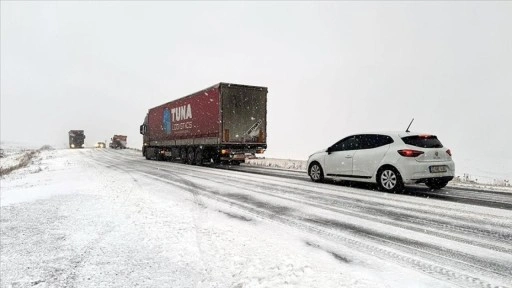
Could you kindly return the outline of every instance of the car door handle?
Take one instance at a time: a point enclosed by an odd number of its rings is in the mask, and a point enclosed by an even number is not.
[[[352,158],[352,155],[346,155],[345,158]]]

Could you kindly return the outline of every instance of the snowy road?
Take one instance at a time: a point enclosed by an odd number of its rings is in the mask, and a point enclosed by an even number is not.
[[[512,278],[512,238],[510,210],[496,211],[472,205],[454,205],[448,202],[403,195],[388,195],[373,191],[325,185],[287,178],[286,174],[279,177],[264,176],[211,169],[204,167],[195,167],[174,163],[149,162],[137,157],[123,157],[106,151],[95,160],[106,165],[173,185],[179,185],[195,194],[199,205],[203,198],[236,207],[246,217],[257,217],[273,221],[321,236],[332,244],[341,243],[353,249],[409,266],[442,279],[453,281],[463,286],[485,287],[487,283],[482,278],[495,279],[499,277],[504,280]],[[451,198],[458,200],[463,196],[459,193]],[[459,192],[475,195],[475,191],[463,191]],[[482,200],[468,196],[461,199]],[[491,198],[496,193],[483,193]],[[134,166],[138,167],[132,171],[125,168]],[[487,200],[476,204],[487,204]],[[453,189],[444,193],[454,193]],[[509,205],[512,198],[508,195]]]
[[[512,193],[447,188],[435,193],[421,187],[411,187],[403,194],[382,193],[365,187],[349,187],[334,183],[322,184],[312,183],[304,173],[252,167],[237,167],[222,169],[144,160],[135,150],[85,149],[81,150],[60,150],[41,153],[41,172],[20,177],[10,176],[2,184],[2,287],[100,287],[142,286],[147,287],[512,287]],[[37,190],[37,185],[26,178],[43,176],[46,172],[53,176],[37,180],[40,185],[60,185],[54,181],[58,174],[67,179],[64,189],[51,189],[60,192],[34,201],[18,199],[12,194]],[[53,249],[61,252],[48,258],[44,251]],[[47,261],[34,268],[26,269],[34,261]],[[41,268],[49,265],[58,267],[47,271]],[[30,244],[30,248],[19,245],[21,236],[24,244]],[[37,245],[47,248],[43,251],[38,250]]]
[[[403,194],[408,195],[445,200],[461,203],[465,203],[483,206],[512,210],[512,198],[509,192],[497,191],[492,191],[480,186],[472,187],[464,187],[450,186],[438,191],[431,191],[424,185],[412,185],[407,187]],[[307,181],[311,181],[306,172],[280,169],[265,168],[250,166],[220,166],[216,168],[222,169],[238,171],[256,174],[276,176],[292,179]],[[376,185],[371,185],[357,182],[347,183],[342,183],[334,181],[330,181],[331,185],[349,186],[364,189],[376,190]]]

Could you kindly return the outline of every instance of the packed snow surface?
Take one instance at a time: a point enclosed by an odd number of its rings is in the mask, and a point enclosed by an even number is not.
[[[103,149],[38,149],[28,164],[1,177],[1,287],[461,287],[512,286],[512,225],[511,210],[449,202],[435,199],[382,193],[369,190],[219,169],[145,160],[138,151]],[[17,163],[15,159],[28,151],[12,148],[1,164],[3,168]]]

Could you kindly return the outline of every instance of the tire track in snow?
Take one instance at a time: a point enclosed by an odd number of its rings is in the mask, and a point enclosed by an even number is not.
[[[389,257],[402,264],[406,263],[408,267],[413,267],[437,278],[442,274],[444,280],[456,279],[458,284],[466,283],[462,286],[467,286],[468,283],[475,287],[492,287],[492,285],[484,280],[462,273],[451,270],[445,267],[434,264],[408,256],[399,254],[395,251],[390,251],[384,248],[375,246],[358,240],[338,235],[336,231],[333,232],[329,227],[322,227],[310,219],[298,219],[288,216],[292,211],[273,206],[267,206],[266,203],[249,198],[247,195],[237,197],[232,194],[226,197],[208,187],[197,185],[195,182],[193,187],[188,186],[192,181],[178,177],[173,179],[169,177],[167,169],[161,169],[150,173],[139,171],[142,174],[154,179],[179,186],[185,190],[194,193],[201,190],[201,196],[217,201],[230,204],[240,208],[243,211],[253,214],[259,218],[277,222],[308,231],[316,231],[323,235],[331,236],[336,235],[335,239],[340,240],[346,244],[361,248],[362,247],[371,252],[377,252],[386,258]],[[510,277],[510,271],[501,266],[500,270]],[[391,239],[391,245],[399,245],[404,243],[396,243],[396,239]],[[246,202],[252,202],[258,204],[255,206],[250,206]],[[148,169],[155,169],[150,165],[143,165]],[[467,269],[471,271],[476,268],[469,265]],[[111,161],[119,161],[119,159],[111,158]],[[124,171],[124,166],[119,170]],[[436,258],[440,255],[432,255]],[[192,171],[192,173],[197,173],[197,171]],[[247,188],[247,185],[241,188]],[[307,222],[313,222],[313,225]],[[409,245],[406,242],[405,247]],[[455,264],[462,264],[457,262]]]
[[[311,191],[304,192],[296,191],[288,191],[291,189],[283,185],[279,192],[286,193],[292,195],[301,195],[310,202],[305,202],[300,199],[287,198],[273,193],[267,193],[265,188],[259,189],[253,189],[247,186],[237,184],[245,180],[238,178],[236,184],[230,183],[229,178],[221,179],[217,179],[210,177],[201,177],[197,175],[197,171],[189,171],[194,174],[193,177],[202,179],[244,189],[248,189],[252,192],[263,194],[270,196],[298,202],[304,204],[311,205],[336,212],[349,213],[357,213],[350,215],[368,219],[378,219],[374,221],[386,224],[400,222],[403,228],[430,233],[437,233],[437,236],[442,236],[449,239],[467,243],[470,243],[476,239],[466,239],[456,236],[451,236],[445,233],[441,233],[430,230],[425,231],[425,227],[435,227],[443,231],[451,233],[455,231],[459,232],[460,236],[465,237],[475,235],[484,240],[491,238],[502,240],[507,244],[512,239],[512,235],[504,230],[482,229],[473,223],[474,219],[467,221],[468,214],[456,219],[457,221],[466,220],[456,225],[444,219],[437,218],[433,218],[428,215],[431,211],[411,211],[398,206],[382,208],[377,207],[380,203],[366,203],[342,196],[330,197]],[[510,251],[510,247],[504,247],[482,243],[475,243],[484,247],[498,251],[506,252]],[[268,189],[275,188],[276,184],[272,184]],[[391,220],[381,219],[377,217],[391,218]],[[162,171],[169,171],[169,169],[159,168]],[[250,186],[253,182],[245,182]],[[336,208],[330,208],[330,206],[336,206]],[[186,173],[183,170],[179,173]],[[188,176],[193,176],[189,172]],[[319,206],[317,203],[324,204]],[[318,196],[312,196],[313,193]],[[346,205],[350,202],[350,206]]]
[[[508,232],[509,223],[502,226],[502,230],[483,229],[479,228],[483,225],[488,225],[488,222],[480,221],[473,219],[468,220],[468,211],[463,211],[465,215],[459,216],[452,215],[453,209],[443,214],[443,218],[437,217],[433,217],[429,215],[432,211],[424,209],[417,209],[413,211],[408,208],[386,203],[386,207],[380,209],[381,203],[372,201],[363,201],[339,195],[329,195],[314,191],[301,192],[278,183],[265,184],[267,183],[260,183],[260,188],[250,188],[254,183],[252,179],[247,180],[238,178],[236,183],[230,183],[230,176],[224,176],[220,179],[216,179],[209,176],[199,176],[195,170],[187,171],[183,170],[179,173],[189,173],[186,175],[243,189],[250,189],[252,192],[265,194],[274,197],[281,197],[278,195],[266,192],[264,190],[272,190],[279,189],[279,192],[301,196],[311,201],[307,204],[312,204],[320,202],[323,204],[333,206],[337,204],[346,208],[352,208],[362,216],[366,214],[390,218],[394,221],[398,221],[409,224],[412,222],[420,227],[431,226],[435,226],[439,229],[450,232],[457,231],[463,234],[474,234],[486,239],[492,238],[509,242],[512,241],[512,233]],[[456,225],[452,222],[446,221],[446,217],[461,222]],[[170,171],[170,169],[163,168],[159,168],[160,171]],[[243,181],[246,185],[240,184]],[[496,218],[493,214],[491,217]]]
[[[340,231],[334,231],[331,229],[308,223],[302,219],[287,217],[276,211],[283,212],[281,206],[269,205],[260,201],[254,201],[259,204],[255,207],[247,204],[247,200],[252,200],[245,195],[239,199],[246,201],[238,201],[222,197],[204,187],[202,191],[208,191],[202,196],[212,200],[228,204],[254,216],[265,220],[274,222],[325,237],[326,238],[337,243],[342,243],[350,248],[360,251],[365,251],[366,254],[375,256],[385,260],[391,260],[400,265],[420,271],[433,277],[444,280],[463,287],[498,287],[483,279],[462,272],[459,270],[475,270],[474,266],[457,262],[458,269],[454,270],[431,262],[433,260],[418,259],[418,255],[410,256],[397,251],[386,246],[373,244],[345,235],[340,235]],[[150,178],[177,186],[187,191],[187,186],[181,183],[177,183],[149,173],[140,172]],[[431,255],[430,259],[436,259],[440,255]],[[293,211],[285,209],[283,214],[288,214]],[[401,244],[389,243],[396,246]],[[424,252],[422,256],[426,257]]]

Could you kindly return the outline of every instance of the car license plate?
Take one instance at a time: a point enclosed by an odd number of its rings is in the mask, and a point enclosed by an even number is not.
[[[438,173],[447,172],[447,166],[441,165],[439,166],[430,166],[430,172],[433,173]]]

